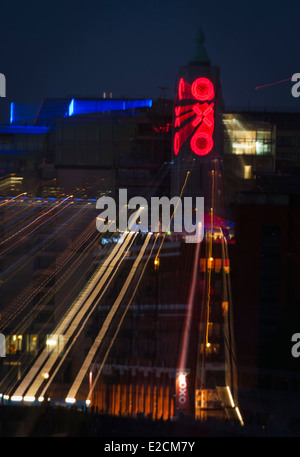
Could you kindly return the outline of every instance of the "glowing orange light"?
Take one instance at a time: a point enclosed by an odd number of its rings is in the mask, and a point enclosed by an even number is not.
[[[180,374],[179,377],[179,382],[180,384],[185,383],[185,378],[186,378],[184,374]]]

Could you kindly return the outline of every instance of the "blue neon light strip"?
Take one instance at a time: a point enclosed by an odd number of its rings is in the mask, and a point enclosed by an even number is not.
[[[49,129],[48,127],[30,126],[18,126],[12,125],[10,126],[0,126],[0,133],[15,134],[46,134]]]
[[[69,106],[68,111],[68,115],[71,116],[74,114],[74,105],[75,101],[74,98],[73,98],[70,103]]]
[[[37,117],[40,105],[39,103],[19,103],[11,102],[10,105],[10,124],[25,124],[25,122],[28,126],[30,122],[32,126],[32,124],[33,120]]]
[[[68,112],[68,116],[92,113],[121,110],[128,110],[137,108],[148,107],[152,106],[152,99],[123,100],[77,100],[73,98],[69,105]]]
[[[10,124],[14,123],[13,122],[14,112],[14,102],[11,102],[10,107]]]
[[[0,148],[0,156],[4,155],[5,156],[13,156],[24,155],[28,153],[27,151],[23,150],[1,150]]]

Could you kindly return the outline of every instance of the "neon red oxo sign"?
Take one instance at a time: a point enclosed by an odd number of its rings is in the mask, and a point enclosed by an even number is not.
[[[184,374],[180,374],[177,376],[176,383],[176,400],[177,398],[176,405],[177,409],[188,409],[189,405],[188,393],[187,376]]]
[[[214,118],[214,103],[207,103],[214,99],[215,93],[213,83],[207,78],[198,78],[191,84],[186,83],[182,77],[179,81],[178,88],[178,104],[175,108],[175,121],[174,126],[176,130],[174,137],[174,152],[176,156],[184,142],[192,135],[190,142],[190,146],[193,152],[200,156],[206,155],[212,150],[213,144]],[[189,103],[191,99],[191,104],[182,104],[185,102]]]

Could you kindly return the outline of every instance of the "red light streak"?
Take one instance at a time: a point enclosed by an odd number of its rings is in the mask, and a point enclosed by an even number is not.
[[[191,281],[191,286],[189,290],[189,295],[187,304],[188,306],[186,318],[184,326],[183,337],[178,368],[179,372],[184,372],[186,368],[187,357],[189,345],[189,341],[191,329],[192,322],[193,306],[196,289],[197,281],[197,276],[199,260],[200,248],[201,243],[197,243],[196,248],[193,266],[193,269]]]
[[[276,85],[286,81],[289,81],[293,78],[289,77],[291,78],[284,79],[273,83],[270,83],[263,85],[255,87],[255,91],[256,90],[266,87]]]

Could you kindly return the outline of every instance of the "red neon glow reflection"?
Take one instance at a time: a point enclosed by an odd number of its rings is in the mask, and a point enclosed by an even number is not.
[[[194,100],[194,104],[184,105],[179,105],[175,107],[175,120],[174,127],[178,129],[175,134],[173,146],[175,155],[178,155],[180,149],[183,144],[193,133],[196,127],[197,129],[190,141],[190,147],[195,154],[201,156],[206,155],[211,152],[213,145],[214,117],[214,103],[206,103],[215,97],[215,92],[213,83],[207,78],[197,78],[192,84],[187,83],[182,77],[179,81],[178,88],[178,98],[181,103],[184,100]]]

